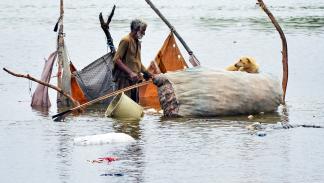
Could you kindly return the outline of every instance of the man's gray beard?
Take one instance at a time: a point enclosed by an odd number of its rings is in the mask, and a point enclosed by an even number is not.
[[[140,33],[136,33],[138,34],[136,36],[139,41],[141,41],[143,37],[144,36]]]

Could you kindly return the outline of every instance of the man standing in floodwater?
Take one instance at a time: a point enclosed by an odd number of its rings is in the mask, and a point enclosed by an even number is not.
[[[130,27],[131,31],[129,34],[122,38],[120,42],[117,50],[113,59],[114,63],[114,76],[116,84],[118,89],[121,89],[137,83],[141,80],[142,76],[141,75],[142,73],[145,79],[152,78],[152,76],[143,65],[141,61],[141,40],[145,33],[147,25],[144,21],[138,19],[134,19],[136,20],[131,21]],[[129,91],[124,93],[138,103],[139,101],[139,92],[138,88]]]

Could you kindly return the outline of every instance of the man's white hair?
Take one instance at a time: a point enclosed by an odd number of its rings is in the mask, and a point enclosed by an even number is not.
[[[145,27],[147,27],[147,23],[140,19],[135,19],[131,21],[130,27],[132,32],[140,30],[140,28]]]

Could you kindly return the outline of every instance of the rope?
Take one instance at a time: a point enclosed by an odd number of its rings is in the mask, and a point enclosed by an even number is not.
[[[28,80],[29,84],[29,92],[31,99],[32,97],[32,90],[31,92],[32,86],[32,81],[30,80]]]

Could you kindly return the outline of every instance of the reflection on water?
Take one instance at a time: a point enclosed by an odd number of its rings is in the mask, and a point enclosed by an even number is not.
[[[36,115],[39,115],[45,117],[49,116],[49,108],[47,107],[38,106],[35,106],[31,107],[34,113],[35,111]]]
[[[115,131],[116,132],[121,133],[125,133],[131,136],[135,139],[140,139],[141,135],[140,120],[122,119],[114,119],[113,122],[113,127]]]
[[[251,115],[246,115],[226,116],[222,116],[211,118],[201,118],[203,117],[195,118],[189,118],[185,117],[177,118],[173,118],[161,117],[161,122],[164,123],[176,122],[177,123],[186,123],[184,124],[192,123],[198,125],[200,125],[205,124],[207,128],[209,124],[210,125],[213,125],[209,123],[211,122],[215,122],[221,126],[223,125],[228,126],[251,123],[258,122],[266,124],[274,124],[278,122],[282,122],[285,123],[289,122],[289,115],[287,107],[284,104],[279,107],[277,112],[269,113],[263,113]],[[204,123],[201,122],[206,122]]]
[[[58,160],[56,167],[57,170],[59,175],[59,179],[63,182],[69,182],[70,178],[72,162],[72,151],[73,147],[71,143],[71,131],[70,131],[63,126],[65,125],[59,125],[56,134],[58,141],[56,145],[57,151],[56,158],[57,156],[57,162]]]
[[[280,119],[282,120],[279,120],[283,123],[289,123],[289,114],[288,107],[286,105],[282,105],[282,107],[281,105],[279,109],[281,112],[281,118]]]
[[[124,162],[128,168],[124,170],[123,170],[126,175],[130,176],[130,180],[133,182],[141,182],[144,180],[143,173],[145,165],[144,162],[143,143],[142,145],[140,141],[142,134],[142,130],[140,126],[140,120],[122,119],[113,119],[113,123],[112,126],[114,130],[114,132],[119,133],[125,133],[131,136],[135,139],[139,141],[137,142],[129,146],[123,151],[118,155],[123,159],[127,159],[128,160]]]

